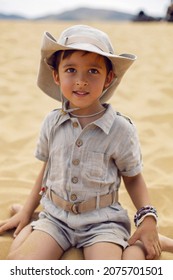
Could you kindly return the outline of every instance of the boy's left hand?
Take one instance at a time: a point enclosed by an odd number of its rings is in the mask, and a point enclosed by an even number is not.
[[[152,216],[147,216],[129,240],[129,242],[128,240],[129,245],[133,245],[138,240],[140,240],[143,244],[145,248],[147,254],[146,255],[146,259],[150,260],[151,259],[159,258],[161,253],[161,246],[159,240],[156,224],[156,222]]]

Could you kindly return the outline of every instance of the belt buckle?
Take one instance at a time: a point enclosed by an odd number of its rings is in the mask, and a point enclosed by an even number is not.
[[[72,213],[77,214],[75,215],[79,214],[78,207],[79,207],[79,203],[74,203],[73,205],[72,203],[71,209]]]

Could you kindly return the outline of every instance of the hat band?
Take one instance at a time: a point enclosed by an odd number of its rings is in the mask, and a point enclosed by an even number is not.
[[[64,43],[62,43],[66,46],[72,45],[73,44],[77,44],[75,43],[79,44],[79,42],[82,43],[88,44],[88,43],[95,46],[101,50],[101,51],[112,54],[114,52],[112,52],[109,50],[108,50],[107,46],[100,41],[94,38],[89,37],[85,36],[72,36],[68,37],[65,37],[64,39]]]

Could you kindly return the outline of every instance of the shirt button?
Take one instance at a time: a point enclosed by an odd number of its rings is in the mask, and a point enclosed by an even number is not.
[[[77,199],[77,195],[75,194],[71,194],[70,198],[71,198],[72,201],[75,201]]]
[[[79,126],[77,122],[73,122],[73,127],[76,128]]]
[[[72,183],[76,184],[77,182],[78,184],[78,177],[72,177]]]
[[[76,145],[79,147],[83,145],[83,141],[80,139],[79,138],[76,142]]]
[[[80,161],[79,159],[75,159],[72,161],[73,165],[77,165],[75,166],[79,165]]]

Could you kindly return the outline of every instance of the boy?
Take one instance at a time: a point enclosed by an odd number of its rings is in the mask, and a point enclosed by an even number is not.
[[[43,162],[42,167],[32,191],[24,206],[17,214],[13,216],[3,229],[16,227],[15,235],[17,236],[11,248],[8,259],[59,259],[65,250],[73,246],[84,249],[84,259],[152,259],[159,256],[161,252],[161,247],[157,231],[157,212],[150,204],[147,188],[141,173],[142,165],[140,147],[136,130],[130,119],[124,117],[105,102],[111,97],[126,71],[136,59],[135,55],[128,54],[118,55],[114,54],[113,48],[107,35],[101,31],[91,27],[82,25],[77,25],[66,29],[61,35],[58,41],[50,34],[46,32],[43,41],[40,66],[38,77],[38,86],[47,94],[57,100],[62,102],[62,109],[51,112],[45,119],[42,126],[36,152],[36,157]],[[135,217],[136,231],[130,239],[130,223],[127,213],[120,204],[118,198],[118,192],[122,178],[137,211]],[[40,190],[42,197],[41,202],[43,209],[38,220],[28,225],[34,212],[40,201]]]

